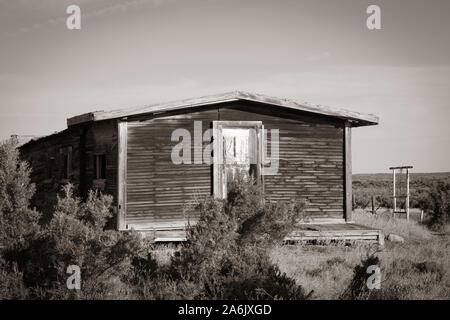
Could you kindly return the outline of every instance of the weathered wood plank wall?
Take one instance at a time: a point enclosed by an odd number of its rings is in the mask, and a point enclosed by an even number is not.
[[[295,198],[302,198],[308,200],[307,214],[312,217],[343,219],[344,215],[344,122],[321,117],[284,111],[262,105],[245,102],[225,104],[212,109],[188,113],[176,114],[158,118],[148,119],[142,118],[138,121],[128,121],[127,195],[127,226],[136,228],[182,226],[186,218],[183,207],[195,197],[211,194],[212,188],[212,167],[206,164],[173,165],[170,157],[173,146],[179,142],[171,142],[171,134],[177,127],[189,130],[192,140],[194,137],[194,120],[202,120],[203,131],[211,127],[212,120],[244,121],[262,121],[266,129],[280,129],[280,156],[279,171],[277,175],[265,177],[265,191],[268,199],[277,200],[287,200]],[[192,142],[191,158],[194,159],[194,153],[203,150],[195,150]]]
[[[174,164],[171,159],[172,148],[179,142],[171,142],[171,136],[173,131],[179,128],[189,130],[191,137],[191,161],[193,162],[196,153],[203,152],[199,148],[195,148],[193,141],[194,137],[194,120],[202,121],[204,130],[208,129],[211,122],[217,118],[217,108],[207,110],[141,121],[128,121],[127,162],[127,220],[128,227],[136,226],[143,227],[159,227],[182,226],[187,218],[184,206],[195,198],[211,194],[211,165],[203,163],[199,164]],[[207,142],[201,144],[207,146]],[[195,219],[198,217],[189,217]]]
[[[67,129],[59,133],[30,142],[20,147],[22,158],[28,162],[32,168],[31,181],[36,184],[36,191],[31,204],[44,214],[44,220],[48,220],[56,202],[56,195],[64,184],[71,182],[80,196],[84,197],[89,189],[93,188],[93,182],[95,177],[94,164],[96,154],[105,154],[107,164],[106,171],[105,188],[102,192],[112,195],[116,200],[117,190],[117,133],[115,121],[106,121]],[[60,150],[68,147],[72,147],[71,173],[68,179],[64,178],[64,157]]]
[[[261,121],[266,129],[279,129],[280,143],[280,158],[278,174],[264,177],[266,197],[273,200],[286,200],[294,198],[306,199],[308,203],[307,213],[314,217],[344,219],[345,203],[345,165],[344,120],[293,111],[250,102],[231,102],[217,105],[160,114],[141,115],[122,120],[127,122],[127,188],[126,197],[127,205],[126,224],[130,227],[141,228],[182,226],[187,218],[184,208],[194,198],[212,194],[212,166],[204,163],[175,165],[171,159],[172,147],[178,143],[171,141],[172,132],[178,128],[188,129],[192,138],[191,158],[204,151],[194,147],[194,120],[201,120],[203,132],[210,128],[213,120],[244,121]],[[73,152],[71,182],[77,186],[82,194],[93,187],[95,154],[105,154],[107,160],[105,192],[114,196],[115,204],[118,196],[118,141],[117,120],[113,119],[72,127],[60,133],[24,145],[21,150],[26,160],[30,161],[33,169],[32,181],[38,184],[35,204],[39,208],[50,202],[48,198],[56,199],[56,193],[61,184],[66,182],[62,177],[63,163],[59,149],[71,145]],[[203,148],[210,142],[203,142]]]
[[[32,170],[30,177],[31,181],[35,184],[36,188],[35,194],[31,201],[31,205],[43,213],[43,221],[48,221],[51,217],[52,212],[57,200],[56,195],[61,189],[62,185],[70,181],[78,188],[80,179],[80,154],[79,150],[80,142],[80,138],[79,129],[67,129],[51,136],[42,138],[36,141],[32,141],[20,147],[21,158],[29,163]],[[66,179],[64,176],[64,154],[61,153],[61,148],[72,147],[72,158],[70,172],[70,176]]]
[[[288,112],[279,108],[269,108],[263,105],[242,103],[235,106],[220,109],[219,120],[261,120],[266,130],[279,129],[279,148],[280,158],[278,175],[264,176],[264,185],[266,197],[273,200],[306,199],[308,203],[307,214],[312,217],[343,219],[344,203],[344,137],[343,132],[344,122],[311,115]],[[270,142],[270,131],[267,137]],[[270,143],[268,149],[270,153]]]

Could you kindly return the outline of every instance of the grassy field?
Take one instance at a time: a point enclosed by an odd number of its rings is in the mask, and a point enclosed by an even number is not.
[[[375,208],[382,207],[392,208],[393,181],[392,174],[380,173],[378,174],[354,174],[352,177],[353,181],[352,185],[355,208],[360,208],[365,209],[371,207],[371,198],[375,196]],[[410,173],[410,208],[424,208],[429,197],[428,192],[432,185],[439,181],[450,182],[450,173],[445,172],[441,173]],[[397,178],[396,189],[397,195],[402,195],[406,194],[406,185],[405,174],[401,175],[397,174]],[[397,208],[404,208],[404,198],[397,198]]]
[[[410,182],[413,183],[428,183],[433,181],[442,180],[450,180],[450,172],[423,173],[419,173],[411,172],[410,175]],[[392,173],[377,173],[373,174],[352,174],[352,181],[364,182],[368,181],[369,182],[388,182],[392,184]],[[399,175],[397,172],[397,179],[399,179]]]
[[[380,260],[382,282],[381,287],[381,299],[450,299],[450,233],[437,235],[432,233],[413,219],[409,222],[404,219],[390,219],[388,214],[380,214],[376,217],[367,211],[355,210],[354,216],[357,223],[383,230],[386,235],[392,233],[402,236],[405,240],[404,244],[386,241],[384,249],[377,251],[377,245],[360,242],[349,246],[341,244],[313,245],[301,244],[276,246],[271,252],[271,259],[280,266],[281,271],[293,278],[309,292],[313,290],[312,299],[339,299],[352,280],[354,268],[371,253],[375,253]],[[178,248],[171,246],[159,246],[155,253],[159,263],[166,264],[170,261],[170,257]]]
[[[294,245],[281,245],[271,249],[271,260],[278,265],[281,271],[291,277],[308,292],[312,292],[311,299],[341,299],[353,280],[355,267],[360,265],[370,255],[378,257],[381,270],[381,289],[368,291],[362,298],[386,299],[450,299],[450,229],[449,225],[438,233],[431,231],[424,225],[428,218],[426,209],[421,223],[421,205],[428,195],[426,190],[438,180],[450,181],[450,173],[437,173],[427,174],[413,173],[411,177],[411,203],[410,220],[406,221],[406,215],[399,214],[396,218],[392,218],[392,209],[388,209],[392,201],[392,176],[388,174],[376,174],[354,175],[353,188],[358,201],[353,216],[356,223],[384,231],[384,235],[394,234],[404,238],[404,242],[385,242],[385,247],[380,250],[377,245],[361,242],[350,245],[337,244],[317,245],[298,244]],[[160,246],[155,253],[159,264],[168,264],[177,247]],[[376,216],[370,212],[370,199],[373,195],[377,197]]]
[[[369,213],[359,210],[354,213],[356,222],[383,230],[387,234],[392,233],[404,237],[406,241],[402,243],[394,243],[387,241],[384,249],[376,253],[381,262],[382,291],[381,298],[390,299],[450,299],[450,235],[433,235],[424,227],[413,221],[408,222],[404,219],[389,219],[387,214],[374,217]],[[337,245],[316,246],[304,245],[280,246],[273,249],[271,254],[272,258],[279,266],[281,270],[296,279],[297,283],[309,291],[314,290],[312,297],[316,299],[339,299],[341,295],[349,285],[353,276],[353,270],[368,254],[376,251],[375,247],[362,243],[351,246]]]

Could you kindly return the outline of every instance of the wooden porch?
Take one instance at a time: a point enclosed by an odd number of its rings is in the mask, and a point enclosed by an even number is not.
[[[371,228],[351,222],[343,223],[329,223],[317,224],[319,223],[303,224],[299,225],[290,235],[285,238],[285,242],[310,242],[314,243],[321,242],[332,242],[339,241],[344,242],[361,241],[365,241],[377,243],[382,246],[384,245],[384,235],[382,231]]]
[[[305,243],[336,242],[341,242],[350,243],[354,241],[364,241],[376,243],[383,247],[384,243],[384,235],[382,231],[371,228],[351,222],[342,222],[338,223],[305,223],[299,224],[295,230],[290,235],[285,238],[285,243],[294,243],[298,242]],[[184,227],[171,228],[154,230],[138,230],[144,236],[153,238],[155,242],[161,243],[166,242],[179,242],[186,241],[186,236]]]

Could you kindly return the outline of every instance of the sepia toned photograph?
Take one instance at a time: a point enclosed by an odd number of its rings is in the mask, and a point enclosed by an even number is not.
[[[168,315],[190,319],[245,317],[267,318],[278,315],[284,305],[298,308],[309,300],[450,300],[450,1],[439,0],[0,0],[0,300],[145,300],[157,309],[158,302],[173,301],[164,308]]]

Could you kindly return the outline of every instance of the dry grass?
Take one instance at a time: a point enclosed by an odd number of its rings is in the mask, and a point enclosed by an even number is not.
[[[409,222],[403,218],[393,218],[391,212],[388,210],[384,210],[374,215],[370,212],[359,209],[353,212],[353,218],[356,223],[377,229],[380,229],[384,231],[385,235],[392,233],[403,237],[409,240],[426,240],[431,239],[432,236],[428,229],[411,218]]]
[[[179,250],[179,246],[175,244],[169,244],[171,243],[167,244],[159,244],[155,246],[152,250],[152,254],[153,258],[157,261],[160,266],[169,265],[173,256],[175,252]]]
[[[313,298],[320,299],[337,299],[351,280],[354,266],[358,264],[365,255],[368,248],[364,246],[346,247],[342,245],[314,246],[308,246],[295,245],[291,246],[282,246],[274,248],[271,254],[273,261],[279,265],[280,269],[288,275],[296,280],[297,284],[301,285],[309,292],[314,289]]]
[[[381,229],[387,234],[392,233],[400,235],[406,239],[406,243],[395,243],[387,242],[383,251],[376,253],[380,259],[381,265],[382,283],[378,298],[387,299],[450,299],[450,236],[434,236],[423,227],[414,222],[409,223],[405,220],[389,220],[382,216],[377,217],[357,211],[355,218],[357,223]],[[375,253],[375,247],[360,243],[350,247],[342,245],[314,246],[310,245],[280,246],[271,251],[272,260],[277,263],[282,271],[292,277],[307,290],[314,290],[313,299],[338,299],[350,283],[353,275],[353,270],[356,265],[360,264],[362,259],[366,258],[368,253]]]
[[[392,233],[402,236],[406,239],[406,243],[392,243],[387,241],[384,250],[376,253],[381,260],[382,283],[381,293],[378,297],[389,299],[450,299],[450,235],[435,236],[422,226],[414,222],[408,223],[405,219],[389,220],[387,215],[372,216],[370,213],[356,212],[354,216],[357,223],[381,229],[387,234]],[[313,299],[338,299],[350,283],[353,276],[354,267],[367,257],[367,253],[374,253],[376,249],[373,244],[357,243],[351,246],[333,244],[325,245],[292,245],[278,246],[271,251],[271,257],[279,266],[281,270],[293,278],[309,292],[313,290]],[[162,264],[169,263],[170,258],[180,247],[173,245],[158,245],[153,251],[154,257]]]

